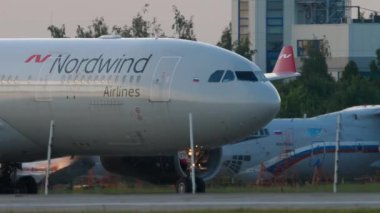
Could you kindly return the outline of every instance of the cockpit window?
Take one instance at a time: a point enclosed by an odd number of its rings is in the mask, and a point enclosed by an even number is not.
[[[226,82],[233,81],[235,78],[234,73],[232,71],[228,70],[227,70],[223,78],[222,82]]]
[[[209,78],[208,82],[220,82],[221,79],[224,73],[224,71],[222,70],[218,70],[216,71],[212,74],[211,75]]]
[[[254,82],[258,81],[257,77],[255,75],[252,71],[235,71],[235,73],[237,77],[238,80],[243,81],[250,81]]]

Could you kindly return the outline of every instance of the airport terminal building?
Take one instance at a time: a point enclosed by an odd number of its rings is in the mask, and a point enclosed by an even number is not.
[[[309,46],[319,47],[327,57],[327,61],[330,73],[336,78],[340,77],[342,71],[349,60],[354,60],[358,65],[361,72],[369,72],[369,63],[375,58],[376,50],[380,48],[380,16],[374,14],[366,19],[351,18],[360,14],[360,8],[356,6],[352,6],[350,0],[232,0],[232,38],[234,41],[249,37],[253,49],[257,51],[252,59],[264,70],[271,72],[283,45],[290,44],[294,47],[297,64],[298,68],[301,62],[301,58],[307,56],[306,48]]]

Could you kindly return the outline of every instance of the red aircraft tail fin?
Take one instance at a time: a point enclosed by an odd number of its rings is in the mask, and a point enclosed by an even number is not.
[[[276,80],[299,76],[300,74],[296,72],[296,68],[293,49],[292,46],[288,45],[283,47],[275,66],[273,71],[274,72],[265,74],[266,77],[270,80]]]

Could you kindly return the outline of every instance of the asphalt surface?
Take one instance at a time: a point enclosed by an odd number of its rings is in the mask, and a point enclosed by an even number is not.
[[[139,194],[121,195],[85,195],[55,194],[46,196],[42,195],[0,195],[0,212],[15,212],[73,211],[114,211],[119,210],[150,211],[159,210],[170,211],[204,209],[238,209],[242,208],[253,209],[360,209],[364,208],[369,209],[380,209],[380,193],[340,193],[336,194],[330,193],[244,193],[212,194],[207,193],[194,195],[188,194],[183,195],[173,194],[149,194],[143,195]]]

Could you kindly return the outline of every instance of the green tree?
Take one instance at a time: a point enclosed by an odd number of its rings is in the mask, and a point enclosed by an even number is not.
[[[144,19],[143,17],[139,12],[136,17],[132,19],[132,25],[131,29],[132,31],[132,35],[135,37],[149,37],[150,35],[149,31],[148,33],[150,26],[150,22]]]
[[[151,21],[145,19],[145,15],[148,11],[149,4],[145,4],[142,11],[138,12],[136,16],[132,20],[131,26],[125,25],[121,27],[116,25],[112,26],[111,32],[112,32],[123,37],[153,37],[151,36],[159,37],[163,37],[166,35],[161,28],[161,25],[158,23],[156,17]],[[109,35],[109,28],[105,21],[103,17],[95,18],[90,25],[85,28],[79,25],[77,26],[76,33],[76,38],[96,38],[105,35]],[[51,32],[51,36],[55,38],[62,37],[66,37],[64,25],[60,28],[52,25],[47,28]]]
[[[233,51],[242,56],[248,59],[248,60],[252,60],[252,56],[254,55],[256,51],[250,49],[251,44],[249,38],[247,37],[248,38],[244,38],[239,41],[235,41],[233,45]]]
[[[280,93],[281,99],[282,99],[281,104],[281,108],[280,112],[278,116],[281,117],[291,118],[294,117],[299,117],[307,113],[307,111],[304,100],[306,100],[308,94],[303,84],[298,81],[292,81],[290,82],[275,82],[275,85]]]
[[[378,79],[380,76],[380,49],[377,49],[376,52],[376,56],[375,60],[372,60],[370,64],[370,76],[372,80],[374,79]]]
[[[138,12],[136,16],[132,19],[132,24],[130,28],[127,24],[122,27],[117,26],[113,26],[112,31],[117,34],[123,37],[163,37],[166,35],[165,34],[161,28],[161,25],[158,23],[156,18],[155,18],[151,21],[145,19],[145,14],[149,12],[148,11],[149,4],[145,4],[144,7],[141,12]]]
[[[359,70],[356,63],[353,61],[351,59],[345,67],[342,76],[342,81],[350,81],[354,78],[359,77]]]
[[[342,77],[337,84],[333,97],[330,101],[330,105],[331,105],[333,109],[337,110],[353,106],[359,105],[374,104],[378,104],[380,100],[380,96],[378,92],[378,81],[370,78],[370,79],[362,77],[356,64],[354,61],[350,61],[345,67]]]
[[[334,99],[331,99],[331,103],[335,108],[336,110],[359,105],[378,104],[380,100],[379,94],[378,93],[378,89],[375,84],[371,82],[367,79],[357,76],[345,81],[340,81],[334,95]]]
[[[196,37],[194,33],[194,27],[193,18],[191,15],[190,19],[186,19],[184,15],[179,11],[177,7],[173,5],[174,18],[174,22],[172,25],[172,29],[176,32],[173,34],[177,37],[181,39],[192,40],[196,41]]]
[[[52,38],[66,38],[65,26],[64,24],[60,27],[58,27],[54,25],[51,25],[47,28],[50,33]]]
[[[231,27],[231,23],[223,30],[222,35],[220,40],[217,44],[217,46],[224,48],[228,50],[232,50],[233,49],[232,38]]]
[[[77,38],[97,38],[103,35],[108,35],[108,26],[105,22],[103,17],[98,18],[98,17],[91,22],[93,23],[86,28],[88,29],[85,29],[79,25],[77,26],[76,35]]]
[[[308,48],[308,57],[303,58],[302,61],[302,66],[301,68],[302,72],[301,79],[311,80],[314,78],[318,77],[323,78],[329,81],[329,82],[333,81],[333,80],[332,76],[328,73],[328,68],[325,57],[320,50],[321,49],[315,48]]]
[[[335,82],[328,72],[326,60],[325,58],[319,49],[308,49],[308,57],[303,59],[302,72],[301,76],[295,80],[290,82],[283,82],[276,84],[282,98],[282,102],[281,111],[279,115],[281,117],[300,117],[306,114],[309,116],[313,116],[329,112],[330,108],[332,107],[329,102],[335,90],[336,84]]]
[[[376,73],[380,70],[379,69],[375,60],[372,60],[370,63],[370,69],[371,73]]]
[[[238,41],[232,42],[231,26],[230,22],[229,26],[224,29],[220,40],[217,44],[217,46],[233,51],[242,56],[250,60],[252,60],[252,56],[254,55],[256,51],[251,49],[251,45],[250,41],[248,37],[243,39],[240,40],[242,41]]]
[[[112,28],[112,32],[116,34],[121,36],[122,37],[128,38],[133,37],[132,29],[129,26],[125,25],[122,27],[115,25]]]

